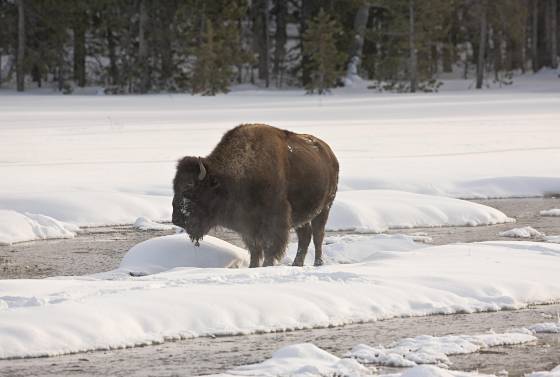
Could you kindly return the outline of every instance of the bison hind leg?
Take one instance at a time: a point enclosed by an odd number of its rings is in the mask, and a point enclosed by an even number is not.
[[[312,230],[311,223],[307,223],[296,229],[298,240],[298,246],[297,253],[292,265],[295,266],[303,266],[310,242],[311,242]]]
[[[320,266],[324,264],[322,256],[322,245],[324,237],[325,232],[325,228],[329,213],[330,205],[322,210],[312,221],[311,224],[313,236],[313,240],[315,251],[315,255],[314,266]]]

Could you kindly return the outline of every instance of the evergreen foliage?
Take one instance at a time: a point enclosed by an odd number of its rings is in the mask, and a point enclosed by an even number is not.
[[[337,35],[342,34],[342,30],[337,21],[332,19],[322,8],[317,17],[310,22],[308,28],[303,36],[303,48],[304,52],[309,58],[307,62],[307,68],[310,74],[310,80],[305,87],[308,93],[312,93],[316,91],[319,95],[327,92],[336,85],[337,80],[342,74],[342,65],[345,59],[345,54],[337,50],[336,39]]]
[[[229,91],[229,86],[233,73],[224,47],[225,46],[224,39],[217,38],[211,21],[208,18],[205,23],[207,28],[202,35],[202,39],[199,47],[195,49],[194,54],[196,60],[192,72],[192,77],[191,81],[193,94],[214,95],[221,92],[226,93]]]
[[[435,91],[440,85],[439,76],[453,72],[474,81],[475,66],[483,74],[484,88],[492,82],[502,85],[511,83],[514,72],[536,71],[543,67],[557,68],[560,48],[559,0],[331,0],[165,0],[0,0],[0,86],[15,89],[18,72],[24,89],[47,86],[69,94],[85,86],[102,86],[107,93],[188,92],[210,95],[228,91],[232,84],[252,84],[258,86],[303,87],[309,92],[324,93],[352,75],[377,82],[376,90],[406,91],[410,90]],[[487,18],[483,29],[480,10],[484,7]]]

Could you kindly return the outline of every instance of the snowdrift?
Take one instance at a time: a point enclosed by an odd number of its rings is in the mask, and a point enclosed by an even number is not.
[[[387,190],[356,190],[339,192],[332,208],[327,225],[327,230],[350,230],[379,233],[394,228],[490,225],[515,221],[500,211],[487,206],[463,200],[434,196]],[[79,225],[133,223],[137,229],[170,230],[175,226],[157,223],[151,219],[168,219],[171,215],[171,199],[164,196],[140,196],[103,193],[90,200],[83,194],[68,195],[63,201],[51,195],[42,195],[29,202],[20,198],[11,203],[20,210],[27,210],[36,206],[44,208],[46,212],[56,214],[58,219]],[[0,240],[7,237],[9,223],[0,221]],[[34,233],[27,239],[23,232],[17,241],[37,239]],[[52,238],[48,235],[59,235],[51,232],[40,238]],[[141,198],[154,200],[154,204]],[[146,214],[140,217],[135,214]]]
[[[185,155],[207,155],[225,131],[240,123],[263,122],[297,132],[312,133],[329,143],[339,158],[341,168],[339,201],[335,210],[350,222],[333,221],[332,227],[377,230],[395,226],[413,226],[419,224],[450,225],[499,221],[494,214],[473,213],[462,219],[456,210],[451,214],[440,208],[399,209],[398,219],[385,217],[379,206],[358,200],[370,194],[356,192],[362,190],[387,190],[461,198],[536,196],[560,193],[560,176],[556,165],[546,161],[560,161],[559,135],[560,99],[555,91],[502,90],[504,91],[465,92],[407,95],[379,95],[369,91],[348,92],[338,91],[333,96],[304,96],[301,91],[244,91],[210,98],[186,95],[114,96],[26,96],[24,102],[20,96],[0,92],[0,140],[4,141],[0,149],[0,208],[25,213],[43,214],[59,221],[79,225],[132,224],[140,216],[155,221],[169,221],[171,214],[172,180],[177,159]],[[4,220],[0,225],[0,233],[7,233]],[[392,198],[396,207],[401,198],[396,194]]]
[[[0,210],[0,245],[9,245],[13,243],[25,241],[54,238],[73,238],[79,229],[77,226],[56,220],[48,216],[37,214],[27,213],[23,214],[12,210]]]
[[[365,258],[366,262],[298,268],[279,266],[258,269],[178,268],[142,277],[111,273],[80,277],[64,277],[39,280],[0,280],[0,358],[47,356],[91,350],[116,348],[159,343],[168,340],[210,335],[242,334],[330,326],[402,316],[416,316],[440,313],[471,312],[523,307],[530,303],[544,303],[559,300],[560,284],[557,267],[560,260],[560,245],[522,241],[446,245],[378,253]],[[219,244],[236,255],[235,247]]]
[[[249,255],[247,251],[220,239],[207,235],[197,248],[184,233],[154,238],[146,241],[131,248],[122,261],[119,268],[135,275],[143,275],[157,273],[179,267],[218,268],[231,268],[248,267],[249,261]]]

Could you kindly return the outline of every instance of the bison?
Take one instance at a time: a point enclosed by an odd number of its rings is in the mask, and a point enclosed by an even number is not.
[[[195,244],[214,227],[221,226],[239,233],[250,252],[250,267],[259,267],[264,256],[264,266],[270,266],[283,257],[291,228],[295,228],[298,238],[298,250],[293,265],[302,267],[312,236],[315,248],[314,266],[323,265],[322,245],[327,218],[337,190],[339,167],[337,159],[329,146],[323,141],[311,135],[296,133],[262,124],[243,124],[226,132],[219,143],[207,157],[185,157],[179,160],[173,184],[174,191],[172,223],[184,229]]]

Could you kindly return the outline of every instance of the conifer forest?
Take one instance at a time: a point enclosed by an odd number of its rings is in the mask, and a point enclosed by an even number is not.
[[[228,92],[234,85],[254,85],[261,88],[305,88],[308,93],[326,93],[330,88],[347,85],[356,80],[371,80],[371,90],[409,92],[438,90],[440,76],[451,75],[472,79],[478,89],[483,87],[486,79],[508,85],[514,72],[537,71],[544,67],[557,68],[559,44],[558,31],[559,0],[164,0],[0,0],[0,87],[21,91],[48,86],[69,95],[78,87],[99,86],[108,94],[179,92],[208,95]]]

